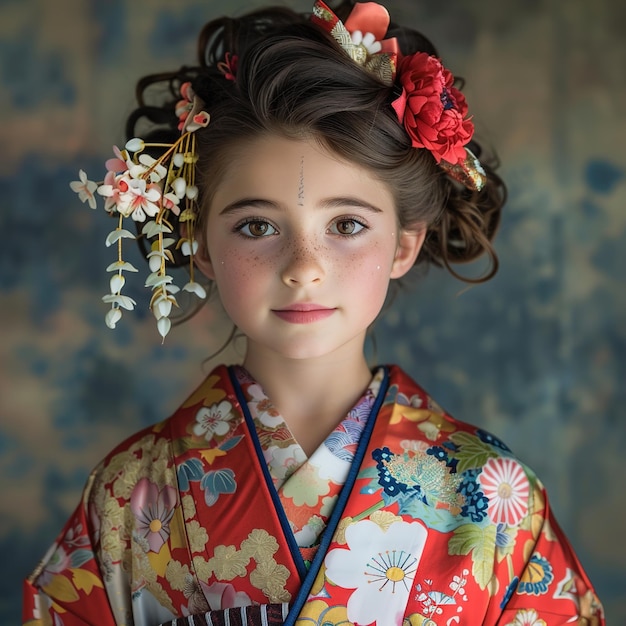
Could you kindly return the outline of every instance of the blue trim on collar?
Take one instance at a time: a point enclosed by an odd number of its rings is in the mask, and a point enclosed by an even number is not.
[[[325,557],[348,500],[351,494],[371,438],[378,414],[386,396],[389,383],[389,375],[388,368],[384,366],[384,376],[364,430],[361,437],[345,483],[340,493],[326,528],[323,532],[321,541],[308,572],[294,601],[290,608],[290,612],[283,626],[294,626],[305,603]]]
[[[232,366],[228,366],[228,371],[232,385],[243,413],[262,471],[284,534],[290,550],[293,559],[300,576],[301,582],[307,575],[307,569],[294,535],[288,520],[278,493],[275,487],[267,465],[264,461],[263,451],[257,434],[256,429],[245,398]]]

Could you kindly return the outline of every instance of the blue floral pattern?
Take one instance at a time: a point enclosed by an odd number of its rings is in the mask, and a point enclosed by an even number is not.
[[[529,563],[518,584],[517,589],[517,594],[541,595],[547,593],[549,585],[554,578],[550,562],[539,554],[536,553],[531,556]]]

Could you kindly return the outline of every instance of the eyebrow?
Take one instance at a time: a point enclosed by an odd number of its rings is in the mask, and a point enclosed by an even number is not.
[[[364,209],[373,213],[382,213],[381,209],[374,205],[359,198],[348,196],[342,196],[323,199],[319,204],[319,209],[335,209],[347,206]],[[244,209],[251,208],[259,208],[279,210],[283,210],[283,205],[269,200],[257,198],[243,198],[227,205],[220,211],[220,215],[235,213]]]

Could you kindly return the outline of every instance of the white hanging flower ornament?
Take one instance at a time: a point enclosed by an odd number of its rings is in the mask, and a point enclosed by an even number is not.
[[[107,160],[104,180],[99,183],[91,181],[83,170],[79,170],[79,180],[70,182],[71,189],[93,209],[97,208],[96,193],[103,198],[105,212],[118,217],[118,226],[108,234],[105,242],[107,247],[116,246],[118,258],[105,269],[112,274],[109,282],[110,292],[101,299],[111,307],[104,317],[107,327],[114,329],[122,317],[122,310],[134,310],[136,301],[121,292],[126,285],[126,273],[139,271],[123,258],[123,240],[137,238],[130,229],[124,227],[124,220],[132,220],[135,224],[143,223],[139,237],[145,237],[150,244],[150,250],[147,255],[149,270],[144,285],[152,291],[150,307],[157,322],[157,329],[163,340],[171,328],[170,314],[178,305],[175,296],[180,290],[168,272],[168,265],[174,261],[174,249],[178,248],[189,261],[189,280],[183,290],[201,299],[206,298],[206,291],[194,278],[194,257],[199,246],[195,240],[182,237],[178,241],[170,235],[177,230],[171,221],[171,216],[178,216],[180,222],[185,222],[189,233],[194,233],[197,214],[196,205],[199,190],[195,184],[195,165],[197,161],[195,131],[208,125],[211,117],[203,109],[204,104],[193,91],[190,83],[183,83],[180,88],[182,99],[175,105],[181,136],[172,144],[149,143],[140,138],[129,139],[122,150],[114,146],[114,157]],[[160,156],[154,156],[160,150]]]
[[[71,189],[78,194],[79,198],[82,202],[87,202],[92,209],[96,209],[97,206],[94,194],[98,186],[95,182],[88,180],[85,172],[81,169],[79,172],[80,181],[72,181],[70,184]]]

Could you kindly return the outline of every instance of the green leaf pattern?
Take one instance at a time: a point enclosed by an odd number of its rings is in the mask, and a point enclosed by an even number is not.
[[[490,445],[482,441],[477,437],[468,433],[462,432],[457,432],[450,435],[450,440],[458,446],[458,450],[449,454],[458,460],[457,472],[461,473],[467,470],[482,468],[486,463],[489,458],[495,458],[499,456]]]
[[[471,555],[473,565],[472,573],[477,583],[483,591],[486,588],[493,574],[494,568],[496,528],[492,525],[482,528],[475,524],[466,524],[456,529],[448,543],[448,551],[450,555]]]

